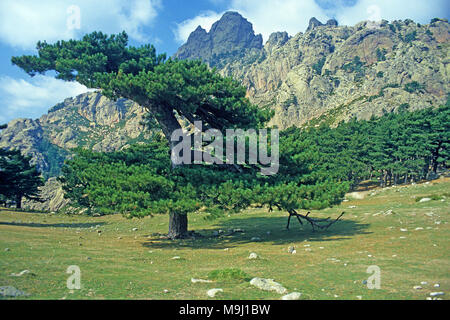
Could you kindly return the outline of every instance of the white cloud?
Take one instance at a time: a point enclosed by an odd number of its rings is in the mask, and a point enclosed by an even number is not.
[[[309,21],[311,17],[315,17],[321,21],[325,21],[329,18],[321,7],[313,0],[233,0],[231,8],[239,12],[253,24],[256,33],[262,33],[265,42],[272,32],[281,31],[287,31],[290,35],[294,35],[301,31],[304,32],[308,26]]]
[[[209,32],[213,23],[220,19],[223,13],[217,13],[213,11],[206,11],[191,19],[186,20],[176,25],[178,26],[173,30],[175,35],[175,40],[181,44],[186,42],[190,34],[199,26],[200,26],[204,29]]]
[[[90,91],[84,86],[75,82],[66,82],[49,76],[37,75],[28,81],[21,79],[15,79],[8,76],[4,76],[0,77],[0,96],[3,98],[0,106],[1,111],[0,118],[0,123],[4,123],[15,118],[37,118],[46,113],[49,108],[64,100],[65,98],[75,96]]]
[[[306,29],[310,18],[314,16],[325,21],[327,17],[324,12],[314,0],[233,0],[231,2],[228,10],[237,11],[253,24],[255,32],[263,35],[264,40],[267,40],[271,33],[275,31],[286,31],[290,34],[295,34]],[[190,33],[195,30],[199,24],[208,31],[213,23],[221,18],[224,12],[218,13],[213,11],[207,11],[191,19],[186,20],[179,24],[174,32],[178,42],[182,43],[186,41]]]
[[[131,38],[141,41],[148,40],[142,29],[143,27],[151,25],[154,21],[161,6],[161,0],[98,0],[94,1],[88,0],[38,0],[1,0],[0,5],[0,41],[15,47],[23,49],[31,49],[35,47],[37,41],[44,40],[51,42],[62,39],[70,39],[86,33],[98,30],[108,33],[117,33],[123,30],[127,31]],[[68,27],[68,20],[77,19],[75,11],[68,10],[72,5],[80,8],[80,29]]]
[[[228,10],[238,11],[253,24],[256,33],[262,33],[265,42],[273,31],[287,31],[291,36],[305,31],[311,17],[315,17],[324,23],[329,19],[336,18],[341,25],[353,25],[361,21],[380,19],[392,20],[409,18],[421,23],[428,23],[432,17],[448,17],[449,7],[448,0],[346,0],[334,1],[324,0],[320,1],[308,0],[231,0]],[[213,22],[217,20],[223,14],[209,11],[179,24],[174,32],[178,41],[185,42],[190,34],[199,25],[208,30]]]
[[[449,7],[448,0],[430,0],[426,1],[420,0],[359,0],[354,6],[337,8],[336,13],[337,18],[342,25],[353,25],[361,21],[367,20],[376,21],[381,18],[388,21],[410,19],[423,24],[429,23],[431,18],[438,17],[444,18],[449,12]]]

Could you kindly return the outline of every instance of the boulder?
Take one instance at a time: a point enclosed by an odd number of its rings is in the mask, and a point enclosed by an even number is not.
[[[285,295],[281,297],[281,300],[300,300],[300,298],[302,294],[298,292],[292,292],[292,293]]]
[[[212,298],[214,298],[219,292],[223,292],[223,289],[217,288],[213,288],[215,289],[211,289],[207,291],[207,295]]]
[[[31,295],[27,293],[16,288],[12,286],[4,286],[0,287],[0,296],[9,297],[13,297],[27,296]]]
[[[274,291],[280,294],[285,294],[288,290],[281,285],[281,284],[276,282],[272,279],[267,279],[255,277],[250,282],[250,284],[262,290],[269,291]]]

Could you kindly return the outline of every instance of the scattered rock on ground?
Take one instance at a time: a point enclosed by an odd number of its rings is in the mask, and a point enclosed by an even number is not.
[[[11,297],[28,296],[31,295],[14,287],[10,286],[3,286],[1,287],[0,288],[0,296]]]
[[[215,297],[217,293],[222,292],[223,292],[223,289],[217,288],[213,288],[215,289],[211,289],[207,291],[207,295],[212,298],[214,298]]]
[[[285,295],[281,297],[281,300],[299,300],[302,294],[298,292],[292,292],[292,293]]]
[[[445,294],[444,292],[432,292],[431,291],[430,296],[433,297],[441,296]]]
[[[345,195],[347,196],[345,197],[350,198],[360,200],[364,199],[367,193],[368,192],[353,192]]]
[[[15,277],[20,277],[26,274],[35,275],[28,270],[24,270],[19,273],[13,273],[9,275]]]
[[[255,253],[250,253],[249,257],[247,258],[250,259],[257,259],[260,257]]]
[[[257,278],[253,278],[250,282],[250,284],[262,290],[269,291],[275,291],[280,294],[285,294],[288,290],[281,285],[281,284],[276,282],[272,279],[267,279],[261,278],[255,277]]]
[[[433,200],[430,198],[423,198],[418,202],[420,203],[427,202]]]
[[[191,282],[194,283],[209,283],[213,282],[211,280],[197,279],[191,278]]]

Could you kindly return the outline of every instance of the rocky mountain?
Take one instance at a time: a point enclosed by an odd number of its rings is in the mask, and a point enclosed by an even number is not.
[[[301,32],[291,38],[285,33],[273,33],[260,52],[251,52],[226,64],[220,71],[224,75],[238,79],[247,87],[250,100],[260,106],[269,106],[275,110],[275,116],[271,124],[284,128],[291,126],[314,125],[324,121],[331,125],[350,118],[367,119],[372,116],[403,109],[413,110],[445,104],[449,93],[449,24],[447,20],[434,19],[429,25],[420,25],[411,20],[375,23],[362,22],[352,27],[346,26],[338,26],[336,20],[330,20],[325,25],[313,17],[306,32]]]
[[[47,114],[36,120],[26,119],[19,119],[11,121],[6,128],[0,134],[0,148],[19,148],[24,154],[32,156],[34,162],[46,177],[57,176],[64,161],[71,154],[70,150],[77,147],[84,147],[99,151],[108,151],[119,150],[133,143],[146,141],[149,137],[141,124],[145,110],[135,103],[122,99],[114,102],[106,98],[96,91],[68,99],[50,109]]]
[[[221,67],[225,64],[254,50],[261,51],[263,39],[261,35],[255,35],[252,24],[236,12],[226,12],[221,19],[213,24],[209,33],[200,26],[190,35],[186,43],[180,47],[174,57],[181,59],[200,59],[212,66]]]

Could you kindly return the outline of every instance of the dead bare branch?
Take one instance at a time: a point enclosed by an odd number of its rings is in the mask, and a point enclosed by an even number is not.
[[[324,222],[328,222],[331,218],[332,217],[329,217],[325,219],[317,219],[309,217],[310,212],[309,212],[305,215],[300,214],[296,210],[292,209],[288,211],[289,213],[287,228],[289,231],[290,220],[292,216],[295,216],[301,225],[303,225],[302,219],[308,221],[312,227],[314,233],[316,229],[325,230],[338,221],[345,213],[346,212],[342,212],[335,220],[331,221],[327,224],[323,224]]]

